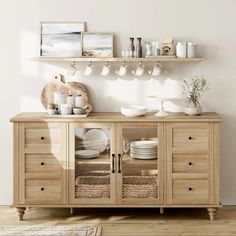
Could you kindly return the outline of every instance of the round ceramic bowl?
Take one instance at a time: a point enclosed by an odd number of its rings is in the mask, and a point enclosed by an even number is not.
[[[142,106],[125,106],[121,107],[121,112],[124,116],[129,117],[136,117],[145,115],[146,111],[146,107]]]

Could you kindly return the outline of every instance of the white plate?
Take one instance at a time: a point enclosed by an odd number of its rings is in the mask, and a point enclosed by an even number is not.
[[[158,146],[158,142],[156,141],[152,141],[146,140],[148,141],[137,141],[131,142],[130,147],[133,148],[156,148]]]
[[[105,150],[108,144],[108,141],[107,136],[104,131],[103,131],[99,129],[91,129],[85,133],[83,137],[83,145],[85,149],[90,150],[96,150],[100,152],[101,153]]]
[[[145,115],[146,111],[146,107],[142,106],[125,106],[121,107],[121,112],[124,116],[129,117],[136,117]]]
[[[77,158],[85,159],[89,159],[99,157],[99,151],[95,150],[77,150],[76,152],[75,150],[75,155],[79,157]]]
[[[130,156],[136,159],[147,160],[153,159],[157,159],[157,154],[153,155],[139,155],[131,153],[130,152]]]
[[[155,155],[157,153],[157,149],[137,149],[131,148],[131,153],[140,155],[144,154],[145,155]]]

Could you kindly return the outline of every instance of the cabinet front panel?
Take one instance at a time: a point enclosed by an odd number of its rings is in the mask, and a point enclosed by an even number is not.
[[[173,173],[207,173],[208,171],[208,155],[206,154],[173,154],[173,163],[172,161],[173,166],[172,167]]]
[[[207,203],[209,202],[208,187],[208,181],[206,180],[173,180],[172,201],[173,204],[198,204],[203,203],[201,204]]]
[[[76,123],[78,124],[70,124],[70,131],[69,146],[70,150],[69,173],[69,198],[71,204],[115,204],[115,186],[116,182],[115,163],[115,150],[114,146],[115,140],[115,129],[113,124],[88,123],[84,124]]]
[[[208,150],[208,129],[206,128],[201,128],[187,127],[189,128],[174,127],[173,130],[173,152],[195,152],[206,153]]]
[[[212,151],[213,145],[213,135],[212,137],[213,130],[212,125],[207,123],[173,123],[167,125],[167,187],[166,198],[167,204],[209,204],[213,203],[213,181],[212,177],[213,171],[213,161],[212,163],[213,155]]]
[[[60,204],[62,199],[62,195],[61,180],[59,179],[42,179],[38,180],[26,179],[25,186],[25,203],[32,204]]]
[[[149,124],[138,123],[136,124],[118,124],[117,131],[117,153],[118,151],[117,160],[117,203],[122,204],[156,204],[161,203],[163,199],[162,172],[162,150],[163,132],[162,125],[154,124],[153,123]]]
[[[19,204],[63,204],[67,203],[67,125],[64,123],[25,123],[20,125],[20,144],[21,142],[19,161]]]

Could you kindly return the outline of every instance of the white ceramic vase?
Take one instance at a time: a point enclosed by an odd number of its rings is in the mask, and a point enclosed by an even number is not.
[[[185,107],[185,111],[184,111],[186,115],[192,116],[199,115],[202,113],[202,108],[199,103],[198,105],[193,104],[189,104]]]

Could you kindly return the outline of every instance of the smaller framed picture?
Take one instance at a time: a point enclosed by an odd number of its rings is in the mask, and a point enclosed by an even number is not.
[[[113,33],[99,33],[83,32],[82,35],[82,56],[85,57],[113,57]]]
[[[41,22],[41,47],[40,54],[41,56],[71,57],[81,57],[82,55],[81,37],[81,33],[86,30],[86,22]]]

